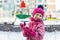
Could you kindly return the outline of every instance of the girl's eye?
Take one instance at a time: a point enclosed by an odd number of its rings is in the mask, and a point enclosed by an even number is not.
[[[40,17],[42,17],[41,14]]]
[[[37,16],[39,15],[38,13]]]

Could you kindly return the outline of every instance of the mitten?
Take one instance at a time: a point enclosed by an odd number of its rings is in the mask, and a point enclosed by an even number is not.
[[[24,21],[24,24],[20,23],[21,29],[25,29],[25,27],[26,23]]]
[[[27,26],[25,30],[28,35],[34,37],[36,34],[35,30],[33,30],[28,27]]]
[[[20,26],[23,31],[24,27],[25,29],[24,24],[20,23]]]
[[[24,31],[24,35],[29,36],[30,36],[30,29],[27,27],[25,27]]]
[[[26,32],[30,33],[30,31],[31,31],[29,27],[26,27],[25,30]]]
[[[36,33],[34,30],[31,30],[30,35],[33,37],[35,37]]]
[[[35,37],[36,33],[36,32],[28,27],[26,27],[24,31],[24,33],[25,31],[27,35],[30,36]]]

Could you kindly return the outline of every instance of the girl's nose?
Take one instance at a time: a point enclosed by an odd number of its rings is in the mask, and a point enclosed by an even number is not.
[[[37,16],[37,18],[40,18],[40,16]]]

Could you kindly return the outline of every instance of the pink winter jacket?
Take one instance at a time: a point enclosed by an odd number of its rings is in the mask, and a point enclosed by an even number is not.
[[[36,35],[34,37],[30,36],[27,35],[26,32],[23,31],[23,35],[28,38],[26,39],[28,40],[43,40],[45,30],[44,27],[44,23],[43,22],[38,20],[39,21],[36,21],[32,18],[30,18],[31,20],[29,24],[29,28],[35,31]]]

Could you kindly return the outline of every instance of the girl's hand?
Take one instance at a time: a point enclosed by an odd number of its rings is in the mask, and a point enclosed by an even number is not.
[[[20,23],[21,28],[25,25],[21,23]]]
[[[28,27],[26,27],[26,30],[25,30],[28,35],[34,37],[36,34],[36,32]]]
[[[36,33],[34,30],[31,30],[30,35],[33,37],[35,37]]]
[[[20,26],[23,31],[24,28],[24,24],[20,23]]]
[[[21,28],[25,26],[26,25],[25,21],[24,23],[20,23]]]

